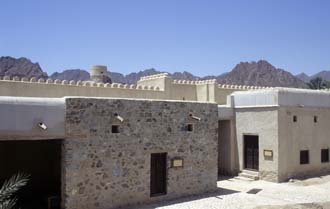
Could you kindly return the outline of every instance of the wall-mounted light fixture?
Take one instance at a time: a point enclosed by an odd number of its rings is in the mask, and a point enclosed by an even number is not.
[[[201,118],[196,116],[191,113],[189,115],[192,119],[200,121],[201,119]]]
[[[47,128],[47,127],[43,122],[39,122],[38,124],[38,128],[39,127],[44,130],[48,129]]]
[[[123,117],[119,116],[118,113],[116,113],[114,114],[117,119],[121,122],[125,121],[124,120]]]

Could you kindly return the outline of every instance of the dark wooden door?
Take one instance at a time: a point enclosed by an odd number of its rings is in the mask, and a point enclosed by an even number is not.
[[[259,149],[258,136],[250,135],[245,135],[244,138],[244,159],[245,167],[246,169],[257,170],[259,169]]]
[[[162,195],[166,194],[167,180],[167,153],[153,153],[155,154],[151,154],[151,162],[150,181],[150,196],[153,196]]]

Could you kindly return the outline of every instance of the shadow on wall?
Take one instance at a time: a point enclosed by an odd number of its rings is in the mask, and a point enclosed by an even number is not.
[[[218,125],[218,176],[234,176],[238,175],[239,169],[238,152],[237,139],[235,134],[236,132],[236,128],[233,120],[219,120]]]
[[[237,131],[235,122],[234,121],[232,126],[233,128],[233,133],[232,131],[233,137],[233,147],[234,159],[233,174],[237,176],[239,172],[239,164],[238,151],[239,153],[238,146],[238,140],[237,142],[238,138],[236,134],[237,132]],[[234,118],[236,118],[236,114],[234,111]]]

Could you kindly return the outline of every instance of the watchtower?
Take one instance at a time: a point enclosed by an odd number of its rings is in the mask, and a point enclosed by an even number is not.
[[[91,68],[90,78],[92,82],[93,81],[99,83],[112,83],[111,77],[110,76],[107,70],[107,66],[99,65],[93,65]]]

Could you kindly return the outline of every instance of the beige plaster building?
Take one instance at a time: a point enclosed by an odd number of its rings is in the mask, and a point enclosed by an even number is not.
[[[225,129],[224,134],[219,133],[219,164],[220,172],[235,174],[243,170],[242,176],[260,178],[266,180],[278,182],[286,181],[292,178],[316,175],[330,172],[329,154],[330,140],[330,133],[327,127],[330,121],[329,113],[330,109],[330,93],[323,91],[281,88],[275,88],[270,90],[263,90],[240,92],[235,92],[228,97],[228,104],[219,106],[220,126],[226,125],[219,130]],[[256,173],[245,171],[245,169],[258,171]],[[229,144],[231,151],[225,151]],[[227,115],[222,116],[222,114],[227,112]],[[231,129],[235,130],[228,133]]]
[[[17,172],[25,172],[31,174],[31,183],[26,189],[22,203],[31,205],[35,208],[67,208],[106,209],[171,199],[215,190],[218,175],[239,175],[251,178],[280,182],[296,177],[310,175],[319,175],[330,171],[329,152],[330,143],[328,126],[330,118],[330,93],[322,91],[227,85],[218,85],[215,80],[201,81],[174,81],[166,74],[143,77],[136,85],[131,85],[112,83],[104,66],[96,66],[92,68],[91,81],[67,81],[4,77],[0,82],[0,159],[1,163],[0,180],[2,181]]]

